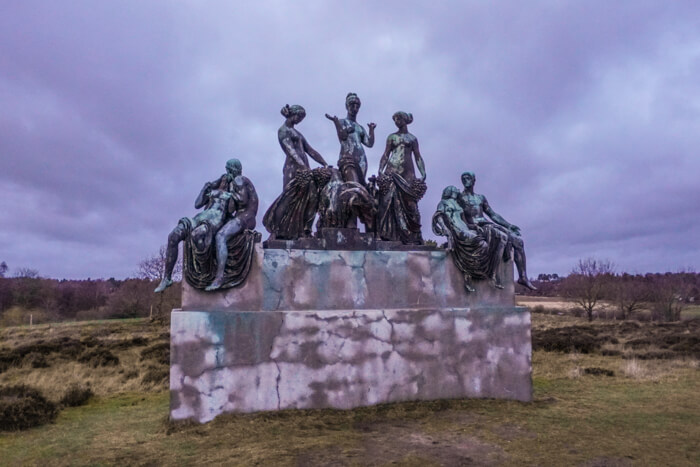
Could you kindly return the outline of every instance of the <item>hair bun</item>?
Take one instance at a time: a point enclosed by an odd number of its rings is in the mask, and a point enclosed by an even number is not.
[[[281,109],[280,113],[286,118],[290,116],[291,114],[291,109],[289,105],[287,104]]]

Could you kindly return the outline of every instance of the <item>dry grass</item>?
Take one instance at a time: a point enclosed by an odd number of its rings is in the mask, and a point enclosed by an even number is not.
[[[161,340],[162,329],[147,330],[143,323],[132,323],[98,337],[113,339],[112,344],[141,333],[151,333],[148,344],[117,350],[120,366],[92,369],[74,362],[52,362],[51,368],[12,368],[0,377],[28,378],[48,390],[62,371],[69,380],[89,381],[98,395],[85,406],[63,410],[54,424],[0,437],[0,459],[11,465],[104,465],[123,464],[154,465],[386,465],[699,465],[700,461],[700,399],[696,396],[700,381],[697,359],[683,358],[664,360],[636,360],[594,352],[589,354],[534,351],[533,360],[534,403],[493,400],[459,400],[390,404],[347,411],[310,410],[222,416],[205,425],[167,422],[168,392],[141,382],[143,370],[157,366],[157,358],[142,360],[141,352]],[[577,318],[533,315],[533,336],[545,329],[587,324]],[[614,376],[587,372],[588,368],[614,371]],[[128,371],[138,371],[137,377],[124,378]]]
[[[48,366],[44,368],[34,368],[31,359],[21,358],[0,374],[0,385],[27,384],[40,390],[51,401],[58,402],[72,385],[88,386],[96,395],[104,397],[126,392],[142,392],[161,391],[165,386],[162,378],[156,381],[146,377],[154,368],[168,371],[168,366],[158,359],[144,358],[140,354],[151,345],[169,342],[166,327],[141,320],[108,321],[27,326],[0,329],[1,348],[5,355],[16,349],[29,349],[33,355],[32,346],[43,350],[42,354]],[[69,344],[82,342],[87,344],[76,351],[89,355],[95,349],[103,349],[119,358],[119,364],[93,367],[89,360],[82,362],[71,346],[61,346],[62,339],[70,339]],[[47,352],[47,348],[57,350]]]

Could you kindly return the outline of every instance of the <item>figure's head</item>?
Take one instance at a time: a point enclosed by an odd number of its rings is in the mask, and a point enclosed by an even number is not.
[[[302,121],[305,117],[306,113],[304,108],[300,105],[294,105],[290,106],[286,105],[281,109],[281,113],[286,119],[291,119],[292,123],[298,123]]]
[[[443,191],[442,195],[442,199],[448,199],[452,198],[457,199],[459,195],[460,192],[458,188],[454,186],[447,186]]]
[[[398,111],[393,114],[392,118],[397,127],[401,128],[401,126],[410,124],[413,120],[413,114],[402,111]]]
[[[347,94],[346,99],[345,105],[348,112],[351,116],[356,116],[361,106],[361,102],[357,94],[351,92]]]
[[[233,159],[228,160],[226,164],[226,169],[227,173],[234,177],[242,174],[242,165],[240,161],[235,158],[231,158]]]
[[[461,178],[462,184],[463,184],[465,188],[473,188],[476,180],[475,174],[473,172],[467,171],[463,173],[462,172]]]

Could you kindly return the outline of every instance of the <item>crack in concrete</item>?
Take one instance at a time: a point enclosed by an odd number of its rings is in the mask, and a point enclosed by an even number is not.
[[[385,310],[382,310],[382,315],[384,318],[389,324],[391,328],[390,341],[388,342],[392,347],[392,352],[396,352],[398,355],[402,355],[400,353],[396,351],[395,341],[394,337],[395,333],[394,325],[392,321],[387,318]]]
[[[281,377],[281,370],[279,365],[277,361],[273,360],[277,369],[278,373],[276,380],[276,384],[277,406],[277,410],[281,409],[280,385]]]

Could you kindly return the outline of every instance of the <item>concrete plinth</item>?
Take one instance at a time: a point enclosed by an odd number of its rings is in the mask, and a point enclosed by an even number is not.
[[[531,367],[530,313],[524,308],[509,306],[479,306],[463,308],[441,308],[239,312],[203,311],[173,311],[171,321],[171,418],[206,422],[224,412],[248,412],[294,408],[336,408],[343,409],[396,401],[472,397],[490,397],[529,401],[532,393]]]
[[[415,308],[462,308],[479,305],[514,306],[513,262],[503,263],[499,273],[505,289],[496,289],[484,280],[475,282],[476,293],[467,294],[464,288],[464,279],[446,250],[432,251],[360,251],[288,249],[264,249],[258,243],[248,279],[239,287],[213,292],[205,292],[194,288],[183,282],[182,310],[235,311],[349,310]]]
[[[514,307],[513,262],[503,264],[499,273],[505,289],[497,289],[486,282],[475,282],[476,293],[465,292],[463,278],[446,250],[331,250],[263,248],[258,243],[247,282],[236,288],[206,293],[183,283],[182,309],[171,314],[171,418],[205,422],[224,412],[248,412],[294,408],[349,408],[396,401],[472,397],[506,398],[526,401],[532,399],[530,315],[526,308]]]

